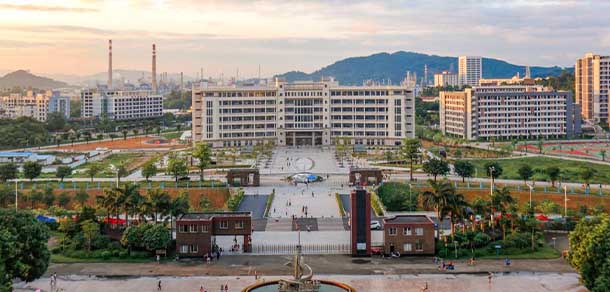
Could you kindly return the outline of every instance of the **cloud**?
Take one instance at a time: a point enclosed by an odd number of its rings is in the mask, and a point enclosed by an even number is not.
[[[28,4],[8,4],[0,3],[0,9],[7,9],[29,11],[55,12],[85,13],[96,12],[100,11],[98,9],[81,7],[73,7],[55,6],[51,6]]]

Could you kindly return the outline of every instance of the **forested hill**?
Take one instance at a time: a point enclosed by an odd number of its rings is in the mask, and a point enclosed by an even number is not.
[[[433,74],[452,69],[453,73],[458,71],[458,57],[430,55],[412,52],[399,51],[394,53],[380,53],[362,57],[353,57],[341,60],[308,74],[300,71],[292,71],[277,76],[285,78],[289,81],[302,80],[318,80],[323,76],[333,76],[342,84],[360,85],[365,80],[374,80],[378,81],[390,79],[395,84],[403,80],[407,71],[416,72],[419,79],[424,76],[424,65],[428,66],[428,79],[433,81]],[[483,58],[483,78],[509,78],[519,73],[522,77],[525,73],[525,65],[515,65],[501,60],[489,58]],[[531,66],[532,77],[559,76],[564,68],[558,67],[541,67]],[[571,72],[574,68],[566,68]]]

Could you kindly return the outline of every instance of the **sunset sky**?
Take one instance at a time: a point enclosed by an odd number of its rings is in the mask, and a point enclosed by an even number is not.
[[[28,69],[36,73],[85,75],[105,71],[107,64],[107,39],[113,39],[114,68],[149,70],[151,45],[154,41],[158,48],[158,71],[181,72],[193,76],[203,66],[206,75],[233,74],[239,66],[240,75],[255,76],[260,63],[264,77],[291,70],[312,71],[342,58],[402,50],[453,56],[464,54],[494,57],[518,64],[572,66],[576,58],[586,52],[610,54],[610,1],[580,1],[544,0],[536,1],[448,0],[378,1],[374,0],[286,1],[125,0],[41,1],[18,0],[0,0],[0,70]]]

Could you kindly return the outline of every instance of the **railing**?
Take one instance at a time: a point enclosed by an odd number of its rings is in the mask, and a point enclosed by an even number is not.
[[[337,254],[351,254],[351,249],[350,244],[302,244],[302,253],[312,255]],[[290,255],[295,254],[297,246],[296,244],[252,244],[252,254],[257,255]]]

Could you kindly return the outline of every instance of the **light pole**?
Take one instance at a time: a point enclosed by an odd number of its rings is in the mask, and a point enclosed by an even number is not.
[[[527,185],[529,188],[529,207],[532,208],[532,192],[534,188],[534,184],[533,183],[531,184],[527,184]]]
[[[18,208],[18,183],[16,178],[15,180],[15,209],[17,212]]]
[[[490,201],[492,202],[491,207],[491,211],[490,220],[492,228],[493,230],[494,222],[494,215],[493,198],[494,180],[494,174],[495,168],[494,166],[490,166],[489,168],[490,178],[491,176],[490,195]]]
[[[409,203],[410,205],[409,208],[411,212],[412,210],[411,206],[412,202],[412,185],[411,183],[407,184],[409,185]]]
[[[563,186],[564,192],[564,218],[567,217],[567,200],[568,202],[567,195],[567,185],[564,184]]]

